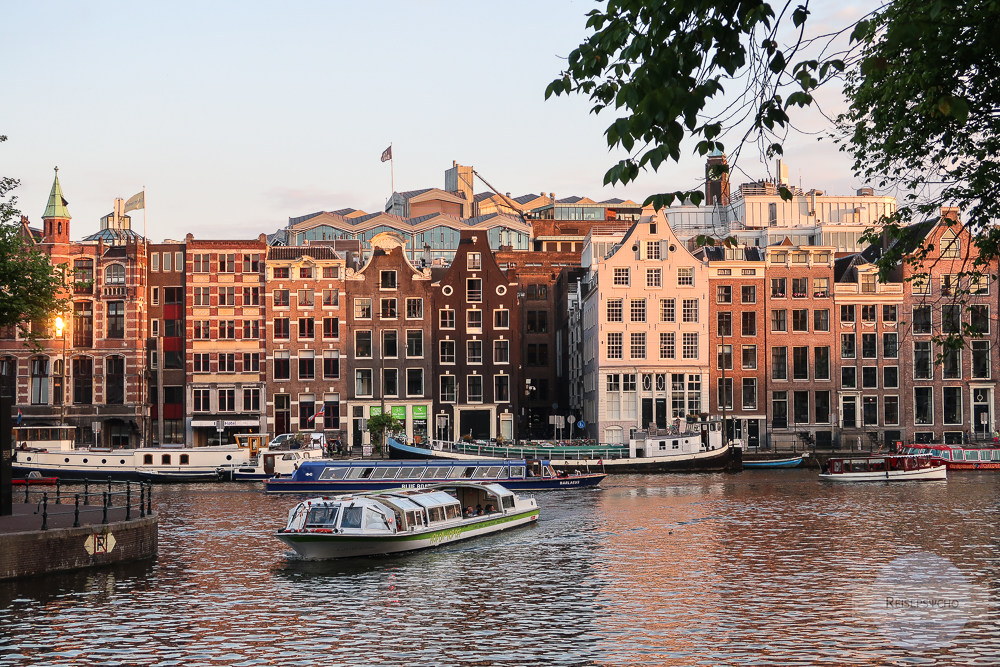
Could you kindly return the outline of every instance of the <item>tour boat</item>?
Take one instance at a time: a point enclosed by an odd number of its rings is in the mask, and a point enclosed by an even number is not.
[[[947,468],[941,460],[929,455],[872,455],[864,456],[838,457],[830,458],[825,469],[819,476],[822,480],[847,482],[862,481],[898,481],[921,480],[942,480],[947,478]]]
[[[721,420],[713,419],[688,426],[685,421],[670,429],[654,429],[636,432],[627,444],[607,445],[567,445],[559,443],[500,444],[491,442],[456,442],[433,440],[425,445],[402,443],[390,437],[387,441],[392,458],[428,458],[457,460],[508,459],[547,459],[556,470],[597,469],[609,473],[707,472],[740,469],[742,448],[722,442]]]
[[[806,452],[795,456],[782,458],[747,460],[745,457],[742,463],[744,468],[749,469],[782,468],[795,468],[800,466],[810,453]]]
[[[539,510],[534,498],[518,496],[499,484],[483,484],[467,482],[454,482],[418,489],[399,489],[315,498],[298,503],[290,510],[287,525],[274,535],[304,558],[318,560],[399,553],[427,548],[496,532],[538,521]]]
[[[928,454],[942,460],[948,470],[1000,470],[1000,446],[987,447],[935,444],[911,444],[903,447],[902,452],[908,454]]]
[[[387,460],[304,460],[290,476],[281,475],[265,480],[266,491],[272,493],[341,493],[396,488],[421,488],[451,480],[458,480],[481,483],[499,483],[511,490],[520,491],[585,488],[595,487],[607,476],[602,473],[578,472],[556,472],[548,460],[436,460],[422,459],[412,460],[391,459]]]

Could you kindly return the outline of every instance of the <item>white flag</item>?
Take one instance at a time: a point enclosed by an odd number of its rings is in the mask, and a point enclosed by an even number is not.
[[[123,212],[127,213],[132,210],[140,209],[144,209],[144,191],[136,194],[126,201]]]

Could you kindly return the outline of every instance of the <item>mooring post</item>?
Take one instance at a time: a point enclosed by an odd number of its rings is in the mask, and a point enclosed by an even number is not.
[[[42,506],[42,523],[41,530],[47,530],[47,504],[48,496],[47,492],[43,493]]]
[[[108,521],[108,506],[109,496],[108,492],[103,492],[103,512],[102,523],[107,525]]]
[[[140,481],[140,496],[139,503],[140,517],[146,517],[145,505],[144,500],[145,502],[144,492],[145,494],[145,485]]]
[[[89,505],[89,479],[85,478],[84,483],[84,504],[85,506]]]
[[[56,504],[61,504],[61,479],[57,477],[56,484]]]
[[[151,500],[152,484],[150,481],[147,485],[147,514],[150,515],[152,514],[151,504]]]
[[[79,494],[75,494],[75,499],[74,522],[73,527],[79,527],[80,525],[79,518],[79,514],[80,498]]]
[[[131,482],[127,480],[126,485],[126,520],[131,520]]]

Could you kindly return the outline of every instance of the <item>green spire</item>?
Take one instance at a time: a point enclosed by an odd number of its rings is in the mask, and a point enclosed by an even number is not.
[[[55,176],[46,208],[42,218],[44,219],[48,218],[71,219],[69,212],[67,207],[68,203],[63,196],[58,177],[58,167],[55,167]]]

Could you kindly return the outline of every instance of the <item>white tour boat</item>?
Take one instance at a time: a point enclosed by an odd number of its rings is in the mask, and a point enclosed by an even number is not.
[[[868,456],[831,457],[826,466],[819,476],[821,480],[850,482],[859,481],[899,481],[922,480],[942,480],[947,478],[947,468],[940,459],[927,455],[872,455]]]
[[[286,527],[278,531],[275,536],[290,546],[302,557],[313,560],[388,554],[417,550],[497,532],[537,521],[539,511],[534,498],[518,496],[501,485],[466,482],[451,482],[418,489],[399,489],[315,498],[301,502],[291,509]]]

